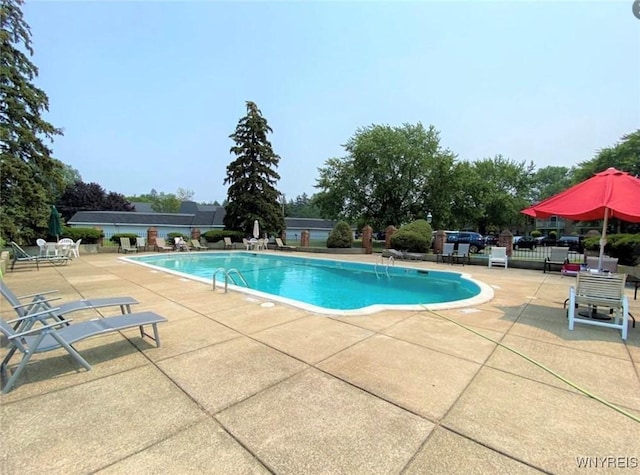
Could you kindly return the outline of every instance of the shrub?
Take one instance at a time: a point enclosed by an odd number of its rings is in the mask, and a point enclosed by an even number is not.
[[[242,238],[244,237],[244,233],[242,231],[222,230],[210,230],[202,234],[202,237],[208,242],[215,243],[221,241],[226,237],[230,237],[233,242],[242,242]]]
[[[405,225],[392,235],[390,242],[392,248],[406,251],[423,253],[428,252],[430,245],[433,231],[430,224],[425,220],[420,219]]]
[[[640,234],[613,234],[607,236],[607,243],[604,250],[606,254],[612,257],[617,257],[619,264],[633,266],[640,264]],[[599,241],[600,237],[593,237],[584,239],[584,245],[585,249],[594,252],[599,252],[600,246]]]
[[[391,236],[391,245],[394,249],[412,252],[423,253],[428,252],[430,242],[424,236],[412,231],[398,231]]]
[[[531,236],[534,238],[542,236],[542,232],[538,230],[534,230],[531,232]]]
[[[135,243],[136,239],[139,235],[135,233],[118,233],[111,236],[110,241],[111,241],[119,246],[120,244],[120,239],[121,237],[128,238]]]
[[[347,222],[343,221],[339,221],[330,233],[327,239],[326,244],[328,248],[351,248],[353,243],[353,233],[351,228]]]
[[[64,227],[62,237],[66,237],[72,239],[74,242],[81,238],[83,244],[94,244],[98,243],[100,239],[104,237],[104,232],[100,229],[81,227]]]
[[[555,240],[559,239],[556,231],[550,231],[548,234],[549,237]]]

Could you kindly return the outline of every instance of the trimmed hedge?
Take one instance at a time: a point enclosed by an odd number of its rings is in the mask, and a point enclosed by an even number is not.
[[[348,223],[344,221],[339,221],[335,226],[328,236],[326,243],[327,248],[351,248],[353,244],[353,232],[351,228]]]
[[[431,225],[426,220],[420,219],[402,226],[399,230],[392,235],[390,241],[391,247],[398,250],[420,253],[425,253],[429,250],[433,232]]]
[[[210,230],[200,235],[209,243],[215,243],[221,241],[226,237],[230,237],[233,242],[242,242],[243,237],[245,237],[243,231],[221,230]]]
[[[613,234],[607,236],[607,243],[605,246],[605,253],[612,257],[617,257],[619,264],[623,265],[634,266],[640,264],[640,234]],[[584,239],[584,249],[594,252],[599,252],[600,246],[599,242],[600,237],[592,237]]]
[[[109,240],[119,246],[120,244],[120,238],[122,237],[129,238],[133,245],[135,245],[136,238],[139,237],[138,234],[134,233],[119,233],[111,236]]]
[[[83,244],[93,244],[98,243],[100,239],[104,237],[104,232],[100,229],[81,227],[63,227],[63,232],[60,238],[71,238],[74,242],[81,238]]]

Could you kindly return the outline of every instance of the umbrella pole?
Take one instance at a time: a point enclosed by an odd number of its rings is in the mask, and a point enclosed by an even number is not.
[[[603,266],[604,249],[607,242],[606,233],[607,233],[608,223],[609,208],[605,208],[604,221],[603,226],[603,230],[602,235],[600,239],[600,249],[598,265],[598,270],[602,270]]]

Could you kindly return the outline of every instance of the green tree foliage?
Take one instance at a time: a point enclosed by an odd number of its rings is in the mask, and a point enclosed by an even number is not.
[[[229,184],[227,195],[228,200],[224,221],[225,229],[242,231],[247,235],[252,233],[254,220],[259,220],[261,233],[280,234],[285,228],[284,218],[280,201],[281,193],[274,187],[281,176],[276,172],[280,158],[273,150],[267,136],[272,130],[255,103],[246,101],[247,115],[240,119],[234,133],[229,136],[236,144],[229,150],[236,158],[227,167],[227,175],[223,184]]]
[[[125,199],[124,195],[113,192],[107,193],[101,186],[96,183],[86,183],[79,181],[70,186],[61,197],[56,204],[58,210],[67,222],[77,211],[135,211],[134,206]]]
[[[320,209],[315,205],[314,198],[308,196],[305,192],[301,195],[297,196],[295,200],[291,200],[285,204],[285,216],[289,217],[304,218],[320,218],[322,217]]]
[[[353,243],[353,232],[351,228],[348,223],[344,221],[339,221],[335,226],[328,236],[326,244],[328,248],[351,248]]]
[[[550,166],[540,169],[533,173],[531,184],[532,182],[531,193],[529,198],[532,203],[539,202],[560,192],[570,187],[572,182],[573,171],[567,167],[557,166]]]
[[[450,200],[448,188],[455,188],[452,171],[455,157],[452,153],[439,147],[439,134],[432,125],[427,130],[419,122],[417,125],[405,124],[401,127],[378,125],[358,129],[344,146],[348,156],[340,158],[329,158],[319,170],[320,175],[316,185],[321,191],[316,195],[314,201],[325,217],[335,219],[346,219],[353,222],[368,223],[375,229],[383,229],[389,224],[398,225],[425,216],[428,209],[437,217],[436,210],[445,209]],[[447,190],[443,190],[442,183],[447,183]]]
[[[391,236],[391,247],[395,249],[423,253],[428,252],[431,243],[432,231],[431,225],[425,220],[417,220],[403,226]]]
[[[152,210],[158,213],[179,213],[182,201],[176,194],[170,193],[159,192],[153,189],[147,194],[130,196],[126,198],[129,202],[138,202],[149,203]],[[185,196],[192,196],[194,192],[182,190],[179,187],[178,192]]]
[[[519,163],[498,155],[493,158],[488,158],[476,161],[470,165],[475,174],[475,178],[466,185],[467,191],[475,202],[477,214],[475,222],[477,223],[479,232],[485,234],[488,227],[493,226],[500,228],[525,222],[526,217],[519,212],[529,205],[528,194],[531,187],[532,174],[535,167],[532,162],[528,165],[523,162]]]
[[[41,114],[48,109],[49,101],[44,91],[32,84],[39,71],[28,57],[33,55],[30,28],[23,18],[22,9],[23,0],[2,0],[0,7],[0,191],[3,207],[0,219],[1,235],[7,239],[21,241],[33,240],[46,227],[50,206],[63,187],[63,164],[51,156],[52,152],[45,144],[44,140],[52,141],[61,131],[43,119]]]
[[[584,162],[580,162],[576,168],[574,177],[574,183],[578,183],[591,177],[596,173],[603,171],[610,167],[614,167],[620,170],[628,172],[635,176],[640,176],[640,128],[638,130],[623,136],[620,142],[611,147],[607,147],[599,151],[594,158]]]

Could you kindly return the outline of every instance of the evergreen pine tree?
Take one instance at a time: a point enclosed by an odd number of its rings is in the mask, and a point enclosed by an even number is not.
[[[247,115],[240,120],[234,133],[229,136],[236,143],[229,151],[237,157],[227,167],[227,175],[223,184],[229,184],[224,224],[226,229],[243,231],[247,235],[252,235],[254,219],[259,221],[261,234],[280,234],[285,228],[284,218],[279,200],[280,194],[275,186],[280,177],[276,171],[280,158],[273,150],[267,136],[272,130],[254,102],[246,101]]]
[[[44,91],[34,86],[33,81],[39,73],[26,54],[33,55],[30,28],[24,20],[21,8],[23,0],[0,0],[0,194],[3,208],[0,218],[0,231],[3,239],[27,242],[46,228],[50,206],[63,189],[64,167],[61,162],[51,157],[51,150],[44,144],[43,139],[52,140],[54,135],[62,132],[41,117],[41,113],[48,109],[48,98]]]

